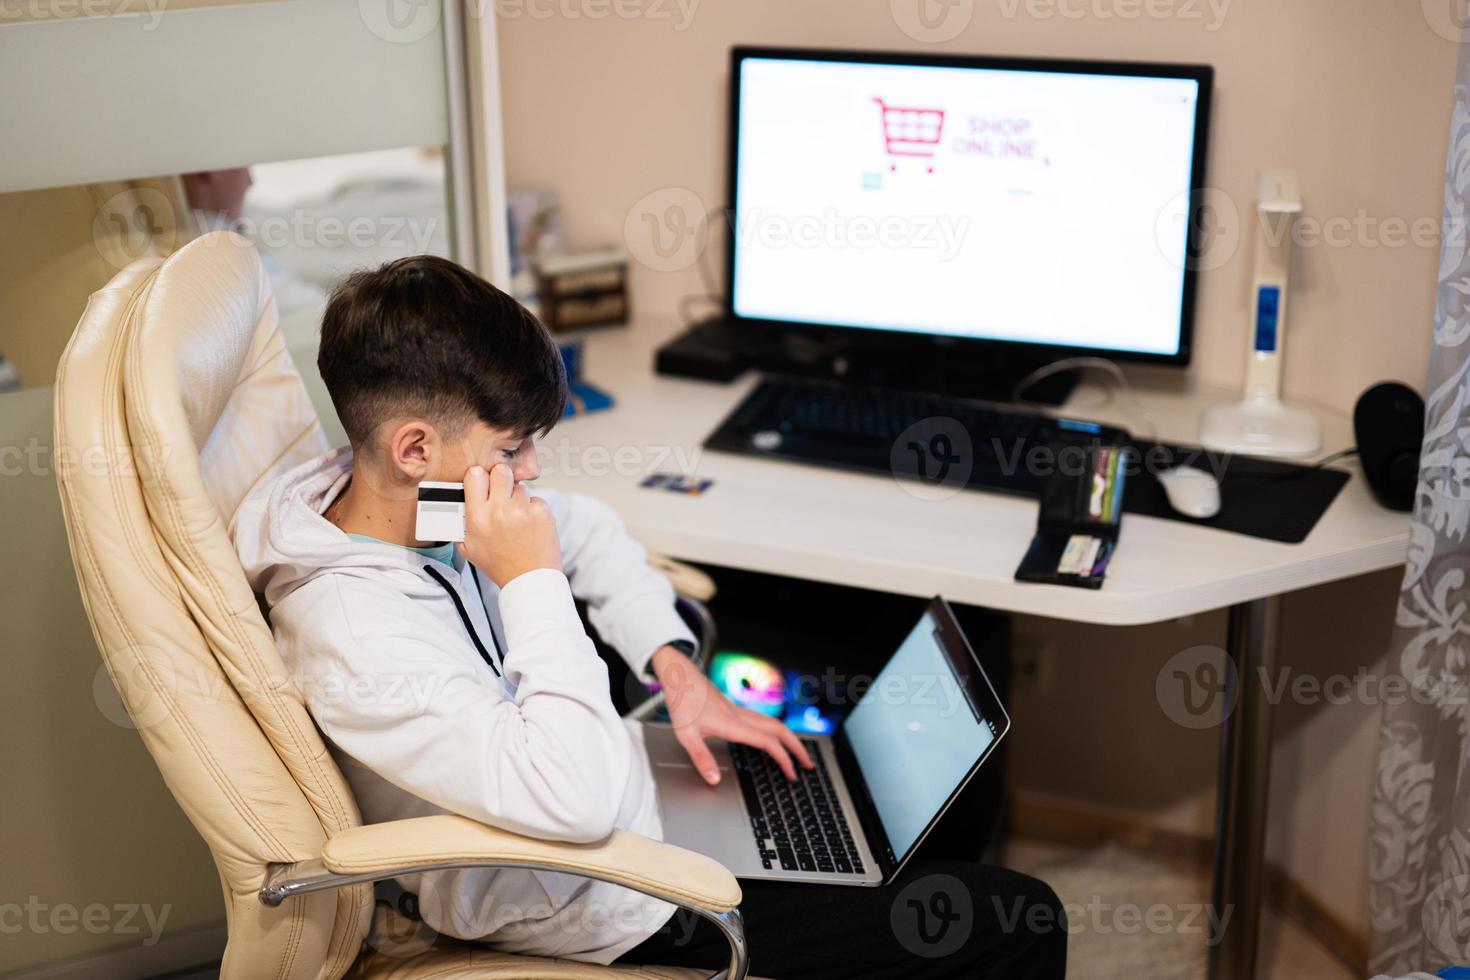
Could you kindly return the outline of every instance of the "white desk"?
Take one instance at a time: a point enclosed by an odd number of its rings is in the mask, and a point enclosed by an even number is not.
[[[1409,517],[1379,508],[1357,471],[1324,517],[1303,544],[1287,545],[1157,518],[1127,515],[1104,588],[1098,591],[1014,582],[1013,573],[1034,531],[1038,505],[1032,500],[969,491],[929,500],[895,479],[703,451],[699,445],[756,382],[753,375],[727,385],[662,378],[652,372],[652,349],[679,329],[674,322],[642,322],[629,329],[594,332],[587,336],[586,378],[612,393],[618,403],[611,411],[566,421],[540,443],[545,485],[600,497],[615,508],[633,534],[652,550],[691,561],[925,597],[941,594],[952,600],[1007,611],[1100,624],[1140,625],[1230,606],[1229,650],[1241,678],[1274,667],[1279,598],[1283,593],[1402,564],[1407,554]],[[1255,957],[1270,756],[1270,704],[1259,684],[1244,686],[1222,729],[1214,898],[1217,906],[1238,906],[1224,942],[1211,949],[1211,977],[1251,977]],[[1163,440],[1191,444],[1201,408],[1235,397],[1227,391],[1197,388],[1184,392],[1138,391]],[[1117,424],[1149,436],[1125,398],[1109,404],[1102,388],[1084,384],[1067,404],[1069,414]],[[682,472],[716,482],[699,498],[638,487],[651,472]],[[1323,413],[1324,455],[1353,445],[1351,426],[1343,415]]]

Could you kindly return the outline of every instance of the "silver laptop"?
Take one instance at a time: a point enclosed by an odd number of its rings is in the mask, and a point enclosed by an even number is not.
[[[874,886],[892,881],[951,803],[1009,730],[1011,723],[946,602],[937,596],[832,736],[800,735],[818,767],[789,783],[766,753],[716,740],[709,743],[723,774],[715,788],[705,784],[667,724],[644,724],[644,737],[656,781],[666,841],[717,859],[738,877]]]

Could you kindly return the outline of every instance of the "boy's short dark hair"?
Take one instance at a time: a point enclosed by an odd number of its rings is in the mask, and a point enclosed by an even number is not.
[[[565,369],[557,346],[542,323],[511,297],[453,261],[422,254],[349,275],[332,293],[323,317],[318,368],[353,447],[364,446],[381,423],[396,416],[417,415],[453,430],[477,420],[522,437],[549,430],[561,417],[567,396]]]

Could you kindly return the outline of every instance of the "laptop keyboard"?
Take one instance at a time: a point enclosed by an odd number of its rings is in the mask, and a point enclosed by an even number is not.
[[[824,759],[814,740],[801,740],[818,767],[810,772],[798,768],[798,780],[789,783],[772,757],[760,750],[732,742],[729,747],[752,824],[764,869],[838,873],[862,873],[866,870],[844,815]]]

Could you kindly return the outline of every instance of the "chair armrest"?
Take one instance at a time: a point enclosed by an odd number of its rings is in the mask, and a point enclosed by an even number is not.
[[[356,827],[335,835],[323,846],[322,859],[329,869],[345,874],[396,873],[406,864],[533,864],[545,869],[595,877],[641,891],[672,896],[681,902],[721,912],[739,906],[742,891],[734,876],[722,865],[708,857],[631,832],[618,830],[599,842],[584,844],[537,839],[494,828],[462,816],[438,815]]]
[[[336,834],[324,844],[320,859],[272,866],[260,896],[265,905],[274,906],[293,894],[435,870],[472,867],[517,867],[564,872],[618,884],[678,904],[721,913],[737,907],[741,899],[740,885],[729,871],[711,858],[620,829],[601,841],[588,844],[549,841],[523,836],[456,815],[436,815],[355,827]]]
[[[445,814],[360,826],[343,831],[328,839],[319,858],[288,864],[270,864],[259,897],[264,906],[275,907],[294,895],[431,871],[465,868],[515,868],[561,872],[618,884],[695,912],[720,928],[731,946],[731,961],[719,977],[740,980],[748,968],[748,955],[739,908],[741,888],[730,871],[711,858],[619,829],[598,843],[580,844],[540,840],[497,829],[462,816]]]

